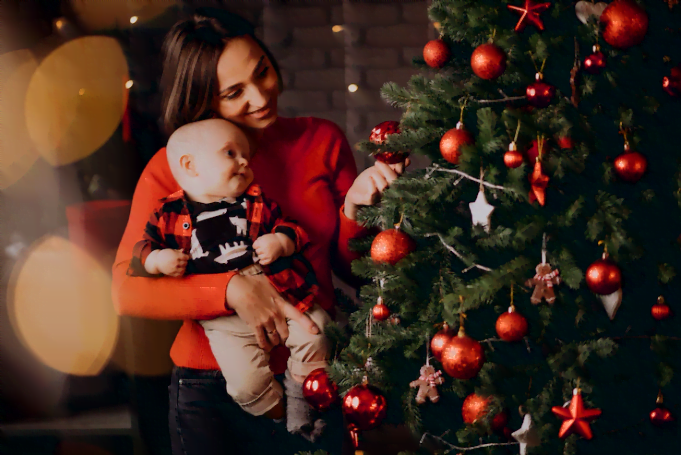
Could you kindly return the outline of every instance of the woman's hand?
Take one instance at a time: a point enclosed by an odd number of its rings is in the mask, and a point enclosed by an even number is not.
[[[295,320],[311,334],[319,334],[319,329],[309,317],[299,311],[291,304],[283,300],[276,290],[271,284],[265,275],[249,276],[244,276],[237,274],[230,280],[226,293],[227,302],[236,312],[254,331],[259,346],[267,351],[287,339],[289,334],[286,318]]]
[[[358,206],[370,206],[376,204],[380,199],[381,194],[397,177],[403,173],[405,169],[411,163],[408,157],[405,161],[406,162],[390,165],[378,161],[372,166],[363,171],[356,179],[346,195],[344,211],[346,217],[355,221]]]

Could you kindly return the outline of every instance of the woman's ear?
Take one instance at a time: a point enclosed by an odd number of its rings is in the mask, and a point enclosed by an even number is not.
[[[196,169],[194,156],[187,154],[181,156],[179,161],[180,167],[185,174],[191,177],[197,177],[198,173]]]

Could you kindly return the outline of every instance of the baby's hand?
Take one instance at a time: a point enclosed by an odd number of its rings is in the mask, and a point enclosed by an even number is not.
[[[260,237],[253,243],[253,247],[259,258],[260,264],[267,265],[273,262],[283,255],[286,255],[289,246],[286,241],[292,243],[293,241],[285,235],[280,233],[276,233],[274,234],[267,234]]]
[[[145,262],[145,266],[148,272],[152,273],[161,273],[168,276],[175,277],[179,277],[183,275],[186,269],[187,263],[189,256],[180,250],[168,249],[162,249],[150,253]]]

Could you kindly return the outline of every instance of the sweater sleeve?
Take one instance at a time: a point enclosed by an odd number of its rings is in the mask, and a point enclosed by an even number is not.
[[[346,217],[344,213],[344,201],[347,193],[358,175],[355,161],[352,151],[344,134],[337,127],[333,130],[335,134],[331,143],[331,156],[335,158],[332,162],[334,200],[339,214],[339,223],[335,245],[332,255],[334,270],[345,280],[351,284],[357,284],[357,279],[352,276],[350,265],[352,261],[363,256],[363,252],[350,251],[348,243],[351,239],[365,237],[371,232],[353,220]]]
[[[295,244],[295,252],[299,253],[306,248],[309,243],[309,239],[305,230],[298,225],[296,221],[284,216],[278,204],[264,195],[262,195],[264,208],[263,215],[263,227],[265,232],[270,233],[282,233],[289,237]]]
[[[196,274],[178,278],[166,277],[151,278],[128,276],[127,270],[132,258],[134,245],[144,237],[145,229],[149,216],[155,209],[160,199],[178,190],[177,184],[169,171],[164,148],[152,158],[142,174],[133,197],[131,211],[126,229],[118,249],[112,272],[112,298],[117,311],[121,315],[164,320],[209,319],[234,313],[226,304],[226,288],[234,272],[219,274]]]

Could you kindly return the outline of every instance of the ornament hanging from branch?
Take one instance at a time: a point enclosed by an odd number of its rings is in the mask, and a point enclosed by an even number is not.
[[[601,259],[597,260],[589,266],[586,272],[586,281],[587,285],[591,291],[598,295],[610,319],[613,320],[617,311],[621,304],[623,295],[621,285],[621,271],[607,253],[607,246],[603,241],[599,241],[599,245],[604,244],[604,252]]]
[[[466,397],[462,406],[462,415],[463,421],[467,424],[473,424],[484,418],[489,413],[489,409],[493,398],[489,396],[486,397],[473,393]],[[505,410],[502,410],[493,417],[490,424],[493,431],[501,431],[508,422],[508,415]]]
[[[546,245],[546,235],[544,232],[542,244],[542,262],[535,267],[536,275],[525,283],[527,287],[535,287],[530,300],[532,304],[539,304],[543,299],[549,304],[553,304],[555,301],[554,285],[560,284],[561,280],[558,269],[553,269],[546,259],[547,252]]]
[[[538,108],[544,108],[549,106],[555,95],[555,87],[543,81],[543,71],[546,63],[546,59],[544,59],[541,68],[536,71],[535,78],[535,82],[527,86],[526,91],[526,97],[531,106]],[[533,57],[533,63],[537,68]]]
[[[501,339],[507,342],[514,342],[522,340],[527,335],[528,327],[528,323],[524,316],[516,311],[513,301],[513,284],[511,287],[511,302],[508,311],[499,316],[496,322],[495,328],[497,333]]]
[[[614,168],[617,175],[623,180],[627,182],[634,183],[641,179],[647,169],[647,161],[644,155],[637,152],[631,151],[629,142],[627,136],[627,129],[622,129],[622,123],[620,123],[620,132],[624,137],[624,153],[618,156],[614,162]]]
[[[447,44],[442,39],[430,40],[424,47],[423,52],[423,57],[427,65],[432,68],[439,69],[443,67],[451,57],[451,52]]]
[[[652,306],[651,311],[653,318],[659,321],[668,318],[671,314],[671,309],[665,301],[664,296],[658,296],[656,304]]]
[[[541,206],[545,206],[545,192],[549,181],[549,177],[543,174],[541,163],[543,152],[544,138],[540,137],[538,140],[538,155],[535,163],[533,172],[528,178],[531,185],[531,188],[529,196],[529,201],[532,205],[536,200]]]
[[[392,134],[400,134],[400,129],[399,122],[395,121],[385,121],[375,126],[372,130],[369,140],[373,143],[378,145],[383,144],[388,136]],[[388,164],[395,164],[403,162],[409,155],[409,153],[403,152],[378,152],[373,155],[376,160]]]
[[[601,415],[601,409],[587,409],[584,407],[580,389],[576,387],[573,391],[573,396],[568,407],[560,407],[556,406],[552,407],[552,412],[562,419],[563,423],[559,431],[559,437],[563,439],[573,433],[577,433],[589,441],[594,436],[588,423]]]
[[[613,0],[603,12],[600,18],[600,22],[603,27],[603,37],[606,42],[615,48],[624,49],[640,44],[646,36],[648,25],[648,17],[646,13],[635,0]]]
[[[430,344],[430,348],[432,352],[434,358],[441,362],[442,359],[442,353],[446,344],[450,342],[452,338],[456,336],[456,332],[445,322],[442,329],[435,334],[431,340]]]
[[[463,120],[463,115],[466,103],[461,108],[460,119],[455,128],[446,132],[441,139],[439,146],[442,157],[448,162],[457,165],[461,154],[461,148],[467,145],[471,145],[475,143],[475,139],[471,133],[464,129]]]
[[[663,78],[662,86],[665,91],[671,96],[675,97],[681,95],[681,64],[671,69],[670,75]]]
[[[522,165],[523,161],[523,156],[517,149],[517,142],[521,124],[520,120],[518,123],[514,138],[510,144],[508,151],[504,155],[504,161],[505,165],[509,168],[516,168]]]
[[[478,374],[485,361],[484,351],[479,342],[466,335],[463,323],[464,315],[460,313],[460,324],[457,336],[452,338],[448,344],[446,344],[442,353],[442,362],[444,370],[451,376],[455,378],[464,380],[472,378]]]
[[[473,226],[479,225],[483,226],[485,232],[489,233],[491,228],[491,215],[495,208],[487,202],[482,181],[484,174],[481,168],[479,192],[475,201],[469,204],[469,208],[471,212]]]
[[[303,383],[303,395],[306,401],[310,406],[319,411],[324,411],[331,407],[339,398],[337,385],[329,378],[328,374],[324,368],[319,368],[312,371],[305,379]]]
[[[668,425],[674,421],[674,418],[669,410],[664,407],[663,400],[663,396],[661,391],[659,391],[658,396],[656,402],[657,407],[652,411],[651,411],[649,416],[652,423],[656,426],[660,427]]]
[[[597,75],[601,73],[606,67],[606,60],[605,55],[601,52],[599,44],[593,45],[593,53],[587,57],[584,61],[583,67],[585,71],[591,74]]]
[[[607,8],[608,4],[603,2],[595,3],[590,2],[582,0],[577,2],[575,6],[575,10],[577,17],[583,24],[587,24],[589,19],[593,17],[599,20],[604,10]]]
[[[478,46],[471,55],[471,66],[474,73],[479,77],[486,80],[493,80],[505,73],[507,56],[505,52],[498,46],[493,43],[495,31],[487,43]]]
[[[371,244],[370,254],[373,261],[379,263],[386,263],[394,265],[411,253],[416,249],[416,244],[412,238],[407,234],[400,230],[403,215],[400,222],[394,225],[394,229],[384,230],[375,237]]]
[[[551,5],[551,3],[537,3],[531,0],[525,0],[523,6],[507,5],[507,8],[521,16],[517,24],[514,29],[517,32],[522,32],[528,23],[535,26],[538,30],[543,31],[544,29],[544,24],[539,14],[546,11]]]
[[[520,443],[520,455],[527,455],[527,447],[535,447],[540,445],[541,441],[538,433],[534,425],[531,415],[528,413],[524,413],[521,406],[520,411],[523,421],[521,427],[510,435]]]
[[[415,399],[416,403],[420,405],[425,403],[428,398],[433,403],[439,402],[440,397],[436,386],[442,385],[445,382],[441,371],[436,371],[434,367],[430,365],[429,344],[426,343],[427,354],[426,359],[426,364],[420,368],[420,377],[416,380],[410,383],[410,388],[419,388]]]

